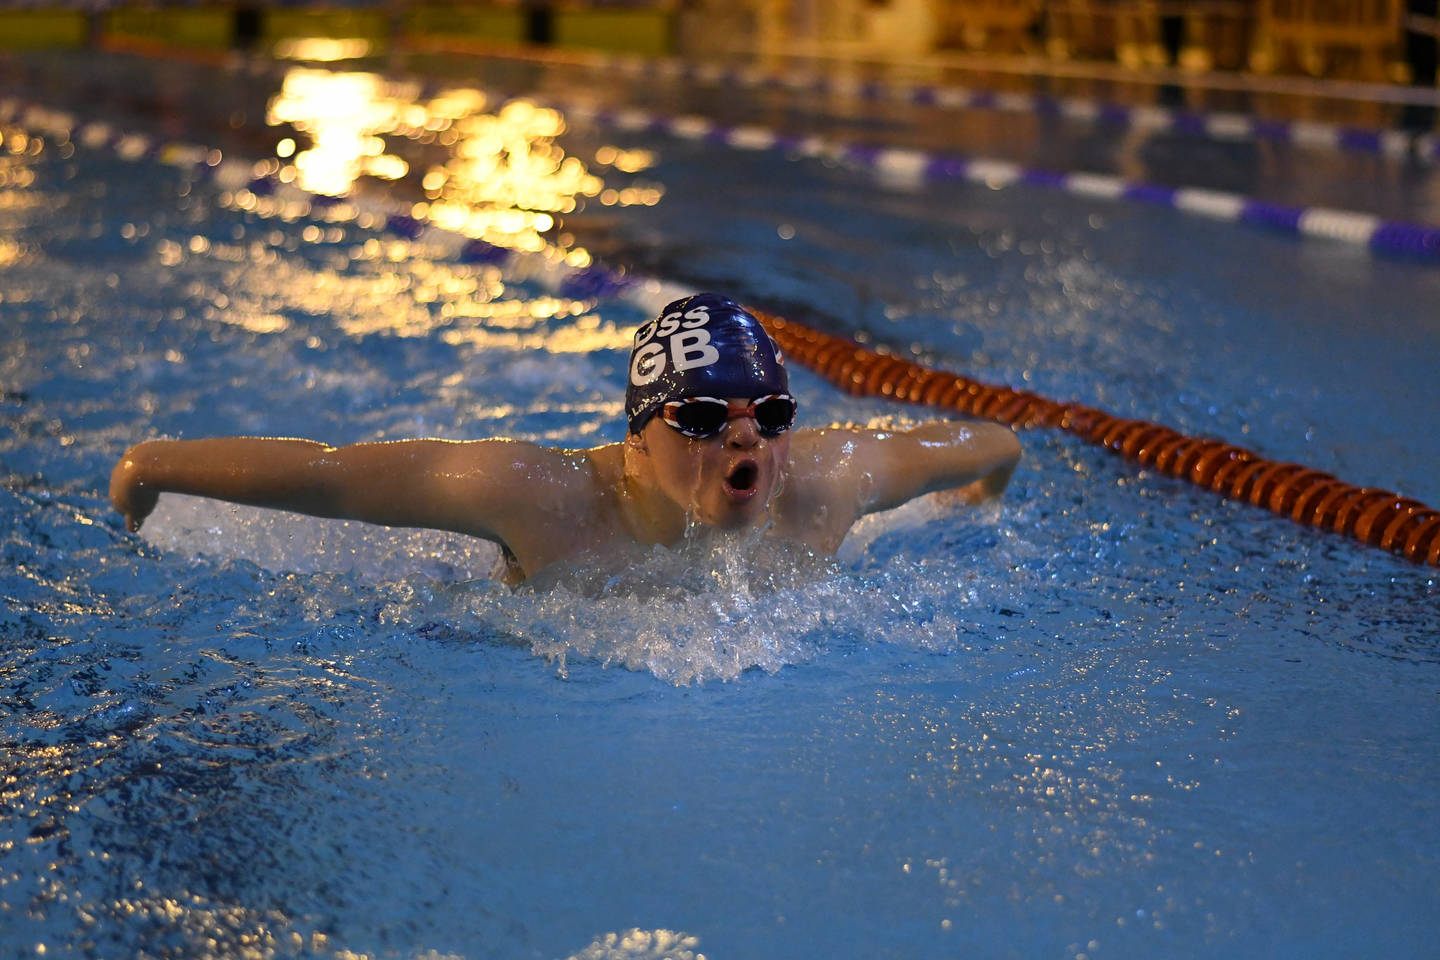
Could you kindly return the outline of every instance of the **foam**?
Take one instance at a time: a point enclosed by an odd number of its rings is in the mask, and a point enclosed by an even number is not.
[[[703,960],[704,955],[694,951],[699,944],[699,939],[683,932],[662,929],[648,930],[633,928],[623,932],[600,935],[588,946],[572,956],[567,960]]]
[[[161,549],[190,555],[245,560],[273,573],[343,572],[369,581],[394,580],[416,573],[444,580],[487,578],[500,556],[497,545],[477,538],[441,531],[395,528],[349,521],[318,518],[282,511],[236,505],[200,497],[165,494],[140,532],[146,541]]]
[[[438,531],[396,529],[354,522],[328,520],[186,496],[166,495],[142,531],[148,542],[164,550],[215,559],[247,561],[275,574],[341,574],[386,600],[383,621],[397,624],[440,620],[473,637],[501,637],[551,662],[563,676],[575,660],[645,672],[678,686],[737,678],[750,671],[770,673],[814,661],[836,645],[883,643],[942,653],[959,648],[965,608],[985,600],[960,590],[943,569],[870,547],[883,537],[887,544],[902,543],[943,518],[947,508],[934,495],[860,521],[835,558],[759,534],[731,535],[708,530],[674,548],[640,546],[585,555],[545,568],[513,592],[490,578],[499,548],[480,539]],[[299,612],[307,620],[331,620],[322,603]],[[983,511],[969,515],[988,525],[994,518]]]
[[[751,670],[774,674],[788,666],[810,663],[836,644],[884,642],[937,651],[955,650],[960,625],[948,586],[933,582],[914,564],[892,558],[877,571],[858,573],[836,558],[819,556],[800,546],[768,538],[748,539],[712,536],[671,549],[659,546],[554,565],[499,602],[492,591],[477,596],[469,612],[492,628],[501,623],[504,632],[551,661],[564,676],[572,657],[643,672],[677,685],[734,679]]]

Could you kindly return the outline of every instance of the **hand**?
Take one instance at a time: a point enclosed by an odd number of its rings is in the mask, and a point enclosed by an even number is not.
[[[115,466],[112,472],[110,484],[110,497],[114,508],[125,516],[127,530],[136,533],[155,507],[158,500],[159,491],[146,485],[140,477],[140,459],[137,455],[139,446],[128,451]]]

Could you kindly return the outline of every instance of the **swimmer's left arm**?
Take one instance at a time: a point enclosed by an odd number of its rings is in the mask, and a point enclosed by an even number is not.
[[[974,503],[999,495],[1008,484],[1023,454],[1018,439],[1010,428],[992,422],[936,421],[904,431],[864,430],[820,430],[824,445],[835,448],[828,452],[838,477],[858,491],[857,514],[889,510],[919,496],[942,490],[956,490],[963,501]]]
[[[881,442],[885,451],[879,464],[888,476],[877,476],[877,504],[872,510],[887,509],[921,495],[941,490],[956,490],[965,501],[975,503],[1000,495],[1007,486],[1022,456],[1022,448],[1013,430],[1001,424],[985,421],[936,421],[893,436]]]

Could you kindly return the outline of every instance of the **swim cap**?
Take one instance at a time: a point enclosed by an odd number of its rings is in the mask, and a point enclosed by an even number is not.
[[[692,396],[751,398],[788,391],[788,378],[778,348],[758,320],[729,298],[713,293],[702,293],[667,304],[658,317],[641,327],[636,333],[629,366],[626,407],[630,433],[639,433],[666,402]]]

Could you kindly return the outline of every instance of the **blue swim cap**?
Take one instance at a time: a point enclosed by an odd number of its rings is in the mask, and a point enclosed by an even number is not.
[[[658,317],[641,327],[636,333],[629,366],[626,407],[630,433],[639,433],[667,401],[693,396],[752,398],[788,391],[788,378],[778,348],[758,320],[729,298],[713,293],[702,293],[667,304]]]

